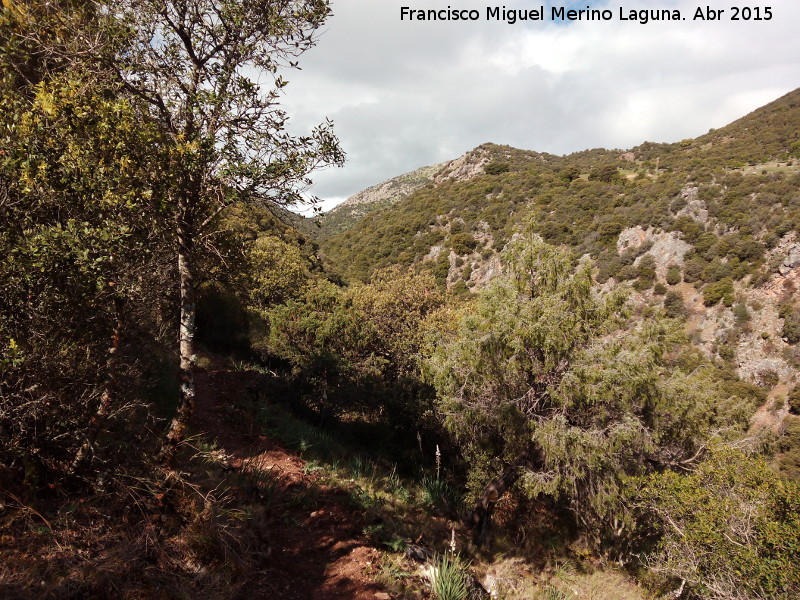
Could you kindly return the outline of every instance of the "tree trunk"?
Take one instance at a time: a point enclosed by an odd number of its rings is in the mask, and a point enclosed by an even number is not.
[[[179,444],[183,441],[188,422],[194,411],[195,403],[195,392],[193,375],[195,322],[196,309],[195,304],[194,276],[191,261],[191,237],[184,226],[179,229],[178,252],[178,270],[180,282],[180,315],[179,338],[180,366],[180,390],[177,408],[161,448],[159,458],[162,465],[166,467],[173,466]]]
[[[508,467],[498,478],[491,481],[485,488],[475,507],[468,518],[467,524],[472,530],[474,543],[478,546],[486,546],[492,539],[492,517],[495,506],[502,496],[520,478],[522,471],[522,463]]]

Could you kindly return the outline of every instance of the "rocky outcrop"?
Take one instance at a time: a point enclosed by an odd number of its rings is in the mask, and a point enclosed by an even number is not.
[[[502,270],[502,263],[499,254],[493,254],[489,259],[478,262],[473,267],[472,273],[469,281],[475,282],[472,289],[476,291],[485,285],[494,278],[501,274]]]
[[[674,232],[658,234],[650,250],[644,254],[651,255],[655,259],[657,275],[661,278],[665,278],[668,269],[670,265],[674,264],[679,266],[683,265],[685,254],[690,250],[692,246],[679,238],[678,234]]]
[[[644,230],[640,225],[632,228],[627,228],[620,233],[617,243],[617,251],[619,255],[630,249],[638,249],[645,243],[653,241],[653,229]]]
[[[377,184],[353,195],[343,202],[334,210],[366,204],[385,203],[395,203],[412,192],[426,185],[434,180],[434,175],[451,163],[441,163],[424,167]]]
[[[617,250],[620,255],[629,250],[635,250],[641,248],[644,243],[652,246],[641,256],[650,255],[655,259],[657,275],[663,279],[669,266],[673,264],[680,266],[684,263],[684,255],[690,250],[692,246],[680,238],[678,232],[665,232],[657,233],[653,227],[644,230],[641,226],[629,228],[620,233],[617,244]],[[642,257],[638,257],[636,263],[640,261]]]
[[[794,269],[800,268],[800,243],[796,243],[788,248],[788,252],[786,257],[782,263],[778,268],[779,273],[784,276],[787,276]]]
[[[676,217],[684,216],[688,216],[696,221],[705,224],[708,220],[708,209],[706,203],[698,197],[699,187],[686,187],[681,190],[680,196],[686,202],[685,206],[676,213]]]
[[[465,181],[484,174],[484,167],[489,161],[490,156],[488,152],[480,147],[450,162],[444,164],[443,168],[434,176],[434,183],[439,184],[447,180],[461,181]]]

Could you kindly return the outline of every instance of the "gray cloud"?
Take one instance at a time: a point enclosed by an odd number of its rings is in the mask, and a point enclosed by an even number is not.
[[[800,42],[794,25],[800,21],[800,4],[781,0],[770,22],[694,22],[690,19],[698,5],[686,0],[634,0],[625,8],[680,8],[687,21],[662,23],[578,22],[564,26],[473,22],[400,23],[400,8],[477,7],[483,13],[492,0],[334,0],[334,13],[316,47],[301,58],[302,71],[291,72],[284,102],[299,132],[329,117],[333,119],[349,161],[344,168],[318,172],[312,192],[326,200],[326,208],[363,188],[424,165],[451,159],[485,141],[562,154],[593,147],[626,148],[646,140],[670,142],[699,135],[713,127],[720,127],[800,85]],[[540,4],[524,0],[509,0],[500,4],[510,8],[531,8]],[[573,2],[577,6],[607,7],[618,13],[617,3]],[[716,2],[714,8],[728,8],[736,3]]]

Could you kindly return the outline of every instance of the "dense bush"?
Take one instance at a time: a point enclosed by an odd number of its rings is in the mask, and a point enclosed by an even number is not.
[[[458,255],[464,255],[469,254],[477,247],[478,242],[472,234],[468,232],[461,232],[459,233],[453,234],[449,237],[448,242],[450,246],[455,252]]]
[[[795,414],[800,414],[800,384],[796,384],[791,390],[788,396],[788,401],[789,407],[791,412]]]
[[[712,306],[721,301],[727,306],[732,306],[734,299],[733,281],[729,278],[725,278],[716,282],[707,284],[703,290],[703,301],[706,306]]]
[[[475,304],[464,306],[457,330],[441,332],[425,366],[440,395],[439,412],[457,441],[468,465],[471,497],[477,501],[473,521],[482,536],[498,495],[519,480],[521,489],[532,496],[544,494],[567,503],[581,524],[598,539],[607,535],[613,519],[619,518],[621,485],[626,476],[644,473],[653,465],[694,454],[710,423],[728,413],[715,408],[714,372],[693,365],[686,371],[665,361],[664,347],[675,348],[680,339],[663,320],[655,318],[640,326],[627,323],[621,310],[624,299],[617,290],[604,295],[592,292],[591,264],[585,260],[575,266],[565,251],[550,247],[535,237],[519,238],[506,250],[506,274],[479,293]]]
[[[685,581],[695,597],[710,600],[736,599],[789,600],[800,596],[800,571],[796,567],[796,552],[800,544],[800,487],[797,483],[781,481],[763,460],[734,450],[721,448],[715,450],[687,476],[670,471],[651,476],[639,493],[639,502],[651,510],[651,519],[661,528],[662,538],[650,562],[655,571]]]
[[[678,292],[670,289],[666,294],[664,300],[664,309],[667,316],[673,318],[677,318],[685,316],[686,310],[684,304],[682,295]]]
[[[676,285],[682,281],[682,276],[680,267],[676,265],[670,265],[667,270],[666,275],[666,283],[670,285]]]
[[[795,307],[785,313],[781,335],[788,343],[793,344],[800,342],[800,310]]]

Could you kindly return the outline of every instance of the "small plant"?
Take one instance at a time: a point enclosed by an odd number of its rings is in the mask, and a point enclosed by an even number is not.
[[[267,507],[271,507],[274,503],[280,488],[280,469],[272,465],[267,466],[267,459],[264,457],[256,457],[243,462],[238,474],[243,480],[243,487],[249,490],[257,496],[261,505]]]
[[[359,455],[354,457],[350,460],[348,465],[351,476],[354,479],[361,479],[367,476],[367,474],[374,470],[374,466],[363,456]]]
[[[397,535],[393,535],[391,538],[382,542],[384,545],[394,552],[397,553],[401,552],[405,550],[407,544],[405,540]]]
[[[432,559],[427,575],[435,598],[439,600],[465,600],[469,595],[469,583],[466,568],[457,554],[447,552]]]
[[[545,594],[544,596],[545,600],[568,600],[569,596],[563,591],[556,587],[552,585],[548,585],[545,590]]]
[[[421,484],[423,491],[424,499],[425,503],[434,506],[439,506],[446,503],[451,495],[451,487],[447,482],[436,477],[426,476],[422,477]]]

